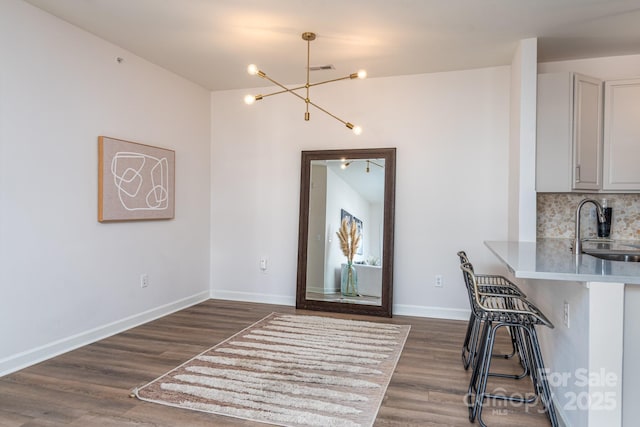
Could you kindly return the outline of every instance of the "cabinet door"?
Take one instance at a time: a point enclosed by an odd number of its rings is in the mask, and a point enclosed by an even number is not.
[[[573,73],[548,73],[538,75],[537,96],[537,131],[536,154],[536,192],[570,192],[573,188],[573,162],[572,158],[573,118]]]
[[[640,79],[610,81],[605,84],[605,122],[604,145],[604,190],[619,190],[636,191],[640,190]]]
[[[573,143],[573,188],[581,190],[597,190],[602,189],[602,81],[591,77],[575,74],[574,79],[574,128]]]

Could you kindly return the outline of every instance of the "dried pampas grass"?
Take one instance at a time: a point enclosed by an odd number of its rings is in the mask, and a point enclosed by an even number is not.
[[[340,229],[336,233],[340,240],[340,244],[342,252],[347,258],[349,264],[351,264],[359,246],[361,238],[360,233],[359,235],[355,221],[348,222],[348,218],[343,218]]]

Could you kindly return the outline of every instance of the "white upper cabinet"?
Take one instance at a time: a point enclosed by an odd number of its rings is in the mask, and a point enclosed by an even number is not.
[[[543,192],[596,191],[602,189],[602,80],[574,73],[550,73],[538,75],[537,114],[536,179],[536,191]]]
[[[574,74],[574,130],[573,145],[574,149],[573,172],[573,188],[578,190],[597,190],[602,188],[602,81],[591,77]]]
[[[640,190],[640,78],[624,80],[607,81],[605,85],[605,113],[604,136],[604,177],[603,190],[617,190],[636,191]]]

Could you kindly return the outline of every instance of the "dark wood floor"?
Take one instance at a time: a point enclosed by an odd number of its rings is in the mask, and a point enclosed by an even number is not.
[[[210,300],[187,309],[57,357],[7,376],[0,378],[0,426],[80,426],[239,426],[262,425],[236,419],[163,406],[128,397],[131,389],[144,384],[230,336],[272,312],[324,315],[372,320],[412,325],[411,332],[377,417],[375,426],[417,426],[436,425],[469,426],[464,398],[470,374],[461,367],[460,350],[467,322],[397,316],[390,319],[296,311],[293,307]],[[498,402],[485,408],[485,420],[489,425],[510,426],[549,426],[546,416],[538,412],[538,406],[526,407]],[[510,391],[530,392],[526,382],[507,381],[490,383],[490,389],[504,388]],[[507,370],[511,361],[500,361]]]

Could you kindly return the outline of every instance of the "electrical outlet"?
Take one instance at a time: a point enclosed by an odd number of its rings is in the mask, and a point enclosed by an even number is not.
[[[568,329],[570,326],[570,306],[568,302],[566,301],[564,301],[564,309],[563,322],[566,328]]]
[[[263,257],[264,258],[261,258],[259,263],[260,267],[260,268],[264,273],[267,269],[267,259]]]
[[[443,276],[441,275],[436,275],[435,278],[435,287],[443,287]]]
[[[149,279],[147,274],[146,273],[140,275],[140,284],[141,288],[145,288],[148,287],[149,283]]]

